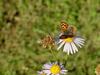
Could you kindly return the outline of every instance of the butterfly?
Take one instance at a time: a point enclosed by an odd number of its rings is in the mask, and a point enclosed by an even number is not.
[[[72,37],[76,35],[76,27],[72,26],[71,26],[65,22],[61,22],[60,27],[61,31],[61,35],[59,37],[60,39],[64,39],[68,37]]]

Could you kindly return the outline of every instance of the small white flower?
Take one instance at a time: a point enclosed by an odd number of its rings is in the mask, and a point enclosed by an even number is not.
[[[84,41],[86,41],[82,38],[78,36],[74,36],[76,37],[69,37],[62,39],[58,39],[60,40],[56,43],[60,45],[58,46],[57,50],[58,50],[63,46],[64,46],[63,50],[65,53],[66,51],[68,55],[71,54],[78,52],[78,50],[77,46],[81,48],[84,44]]]
[[[44,69],[43,72],[47,74],[45,75],[55,75],[66,74],[67,70],[65,70],[65,69],[61,63],[59,65],[56,61],[55,63],[52,63],[44,64],[43,69]]]

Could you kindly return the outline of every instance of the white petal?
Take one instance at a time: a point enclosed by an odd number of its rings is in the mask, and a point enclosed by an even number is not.
[[[63,41],[59,46],[57,49],[58,51],[65,43],[65,41]]]
[[[60,64],[59,64],[62,69],[63,67],[62,63],[61,62]]]
[[[67,70],[61,70],[61,74],[66,74],[67,72]]]
[[[69,50],[72,55],[73,53],[73,49],[70,43]]]
[[[78,44],[83,45],[85,44],[78,41],[77,42]]]
[[[65,43],[63,51],[68,53],[69,55],[69,43]]]
[[[81,48],[82,46],[76,41],[74,41],[75,44]]]
[[[63,40],[60,39],[58,43],[57,44],[61,43]]]
[[[72,42],[71,44],[74,52],[75,54],[77,50],[78,52],[78,50],[74,43]]]
[[[75,42],[81,45],[84,45],[84,42],[78,41],[79,40],[74,40]]]
[[[81,38],[75,37],[74,40],[77,40],[84,41],[86,40]]]
[[[84,43],[84,41],[80,40],[75,40],[81,43]]]
[[[44,64],[43,69],[51,69],[49,68],[53,65],[49,64]]]
[[[85,41],[85,39],[81,38],[76,38],[83,41]]]
[[[75,39],[85,40],[84,41],[86,40],[80,37],[75,37]]]
[[[85,41],[85,39],[81,38],[79,38],[80,40]]]
[[[77,41],[78,43],[83,45],[84,43],[84,41],[76,40],[75,39],[76,43]]]
[[[81,49],[82,45],[84,45],[84,41],[82,40],[77,39],[79,38],[75,38],[74,41],[74,43],[80,47]]]
[[[44,70],[42,71],[48,75],[52,74],[51,73],[50,70]]]
[[[66,43],[65,46],[66,49],[68,54],[69,56],[70,53],[73,54],[73,50],[70,43]],[[66,47],[67,47],[68,48],[66,48]]]
[[[37,75],[40,75],[44,72],[41,71],[36,72],[39,74]]]

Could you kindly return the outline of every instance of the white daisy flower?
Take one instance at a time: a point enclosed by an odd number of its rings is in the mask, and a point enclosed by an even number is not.
[[[44,64],[43,69],[44,69],[43,72],[47,74],[45,75],[55,75],[66,74],[67,70],[65,70],[65,69],[61,63],[59,65],[56,61],[55,63],[52,63]]]
[[[68,55],[71,54],[78,52],[78,50],[77,46],[81,48],[84,44],[84,41],[86,41],[82,38],[78,36],[74,36],[76,37],[68,37],[63,39],[59,39],[57,43],[58,44],[59,44],[58,48],[56,49],[58,50],[62,47],[64,47],[63,50],[65,53],[66,51]]]
[[[45,75],[47,74],[42,71],[38,71],[38,75]]]

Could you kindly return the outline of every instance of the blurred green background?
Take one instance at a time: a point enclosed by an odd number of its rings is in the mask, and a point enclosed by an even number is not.
[[[66,69],[69,70],[67,75],[95,75],[95,68],[100,62],[100,0],[0,0],[0,75],[37,75],[37,71],[41,70],[41,68],[43,64],[51,61],[55,61],[59,60],[60,62],[64,63]],[[64,21],[68,23],[77,27],[80,35],[81,35],[86,39],[84,48],[79,49],[79,52],[75,54],[69,56],[61,51],[56,51],[56,49],[52,49],[54,54],[55,56],[56,54],[56,58],[52,55],[49,48],[45,49],[38,43],[40,39],[44,37],[50,33],[52,35],[57,35],[59,30],[59,26],[61,21]]]

